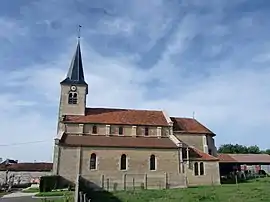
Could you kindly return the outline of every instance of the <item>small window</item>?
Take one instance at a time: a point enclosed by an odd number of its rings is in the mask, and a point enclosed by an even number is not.
[[[94,153],[92,153],[90,159],[90,170],[95,170],[96,168],[96,154]]]
[[[77,94],[76,92],[70,92],[68,98],[68,104],[77,104],[78,99]]]
[[[208,151],[209,156],[210,155],[212,155],[212,150],[210,148]]]
[[[113,134],[113,130],[112,126],[109,126],[109,133],[110,135]]]
[[[196,161],[194,164],[194,175],[197,176],[199,175],[199,170],[198,163]]]
[[[148,136],[149,134],[149,128],[146,127],[145,130],[145,136]]]
[[[150,158],[150,170],[156,170],[156,160],[155,155],[151,155]]]
[[[200,164],[200,175],[204,175],[204,163],[202,161]]]
[[[92,128],[92,134],[97,134],[97,126],[94,125]]]
[[[127,168],[127,158],[125,154],[122,154],[121,156],[120,169],[121,170],[126,170]]]
[[[123,127],[119,127],[119,135],[123,135]]]

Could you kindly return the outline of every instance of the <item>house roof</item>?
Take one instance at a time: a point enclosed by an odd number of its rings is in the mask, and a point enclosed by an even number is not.
[[[221,163],[237,163],[237,162],[233,157],[228,154],[218,154],[218,157]]]
[[[51,163],[46,163],[42,162],[40,163],[17,163],[5,165],[6,164],[0,164],[0,171],[7,171],[5,170],[14,171],[21,171],[38,172],[50,172],[52,170],[53,166],[53,164]]]
[[[221,163],[256,163],[269,163],[270,165],[270,155],[266,154],[218,154],[218,157]]]
[[[122,124],[129,125],[162,126],[168,126],[168,123],[162,111],[146,110],[124,109],[99,108],[86,108],[85,114],[87,115],[83,116],[73,115],[68,115],[66,116],[64,121],[66,122],[75,123],[91,123],[112,124]]]
[[[65,134],[60,142],[62,144],[69,146],[84,146],[105,147],[121,147],[142,148],[153,148],[168,149],[177,148],[177,144],[176,146],[169,138],[165,137],[160,138],[152,137],[143,137],[121,136],[115,136],[93,135],[77,135]]]
[[[85,135],[69,134],[65,134],[59,143],[64,146],[81,146],[104,147],[112,147],[141,148],[164,149],[176,149],[179,147],[174,143],[168,138],[166,137],[157,138],[155,137],[143,137],[121,136],[111,136]],[[196,154],[196,158],[192,158],[192,160],[211,161],[218,161],[219,159],[212,156],[199,150],[194,147],[189,147],[191,151],[192,151]]]
[[[191,118],[186,118],[174,117],[170,117],[173,122],[173,127],[175,132],[191,133],[198,134],[209,134],[215,136],[215,134],[210,130],[195,119]]]
[[[199,159],[206,161],[219,161],[219,159],[213,156],[203,152],[203,151],[200,150],[192,146],[193,147],[189,147],[192,151],[199,155],[199,158],[193,158],[195,161],[196,159],[201,160]]]

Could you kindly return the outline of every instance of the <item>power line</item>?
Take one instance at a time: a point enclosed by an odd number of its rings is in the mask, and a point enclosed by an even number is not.
[[[38,141],[26,142],[17,143],[7,144],[0,144],[0,147],[6,147],[11,146],[24,145],[33,144],[47,142],[52,140],[40,140],[42,141]]]

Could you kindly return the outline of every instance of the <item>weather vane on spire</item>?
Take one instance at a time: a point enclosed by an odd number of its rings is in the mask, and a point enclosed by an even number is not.
[[[83,26],[79,25],[78,28],[78,40],[80,40],[81,28]]]

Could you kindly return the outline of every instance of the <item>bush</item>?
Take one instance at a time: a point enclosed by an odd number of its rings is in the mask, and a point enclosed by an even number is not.
[[[22,189],[27,188],[31,186],[31,183],[22,183],[20,184],[16,184],[12,185],[12,188],[24,188]]]
[[[54,189],[57,189],[60,179],[60,176],[56,175],[51,175],[53,176],[42,176],[40,180],[40,184],[39,188],[40,192],[50,192]]]

